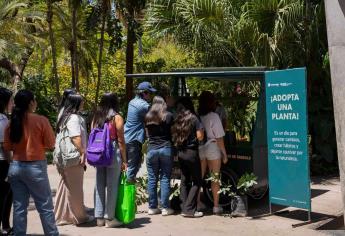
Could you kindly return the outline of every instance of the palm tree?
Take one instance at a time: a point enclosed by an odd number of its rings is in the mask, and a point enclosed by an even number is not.
[[[8,71],[11,76],[12,84],[16,91],[18,82],[22,79],[24,70],[33,51],[33,46],[36,38],[33,33],[37,33],[38,29],[39,29],[36,24],[37,20],[42,20],[39,15],[36,14],[25,9],[28,5],[25,1],[15,0],[4,0],[0,2],[0,29],[1,27],[0,36],[0,67]]]
[[[301,24],[304,18],[303,9],[303,2],[299,0],[252,0],[248,1],[240,0],[172,0],[168,1],[160,0],[156,0],[149,5],[146,25],[153,35],[160,37],[171,34],[181,44],[197,51],[205,64],[203,65],[222,66],[263,65],[270,66],[296,63],[289,60],[301,57],[290,58],[289,56],[287,61],[282,61],[287,57],[282,57],[282,51],[290,47],[294,43],[303,43],[299,39],[302,37]],[[297,48],[295,44],[293,48]]]
[[[78,58],[77,35],[77,20],[78,22],[77,15],[78,11],[82,3],[82,0],[69,0],[69,5],[72,17],[71,22],[72,28],[71,26],[72,34],[72,41],[70,46],[72,51],[72,56],[71,60],[72,66],[72,87],[75,87],[78,92],[79,90],[79,65]]]
[[[333,139],[334,135],[333,127],[332,100],[329,76],[326,32],[323,4],[321,0],[306,1],[300,0],[168,0],[153,0],[148,8],[146,25],[154,37],[162,37],[170,35],[180,44],[198,53],[199,58],[204,66],[264,66],[276,68],[283,68],[307,66],[308,72],[307,84],[308,88],[310,133],[312,136],[313,149],[327,160],[332,160],[334,147]],[[322,93],[323,99],[318,99]],[[315,96],[319,101],[314,101]]]
[[[95,104],[97,104],[99,96],[100,89],[102,81],[102,69],[104,57],[104,50],[107,45],[109,46],[107,53],[112,55],[120,46],[121,38],[120,40],[121,34],[118,32],[122,29],[117,27],[118,20],[116,18],[115,9],[115,2],[111,0],[100,0],[89,6],[88,14],[86,18],[86,31],[90,38],[95,38],[94,35],[98,35],[98,30],[100,33],[100,39],[96,38],[96,40],[99,44],[98,49],[97,72],[97,78],[95,100]]]
[[[111,1],[107,0],[101,0],[101,36],[99,46],[99,53],[98,58],[99,56],[97,68],[98,69],[97,82],[96,90],[95,103],[96,105],[98,102],[99,92],[101,83],[102,71],[103,47],[104,49],[104,39],[106,20],[108,15],[111,11]]]
[[[94,53],[97,49],[97,44],[89,34],[88,36],[85,27],[85,11],[78,11],[76,26],[77,31],[72,35],[73,28],[72,23],[72,13],[68,9],[69,7],[63,1],[61,4],[57,4],[53,5],[53,11],[56,18],[54,27],[55,31],[55,35],[57,39],[58,43],[58,48],[63,49],[69,52],[71,60],[70,59],[72,73],[72,86],[76,86],[76,81],[73,76],[75,73],[74,67],[75,63],[73,41],[77,41],[77,58],[78,70],[87,77],[92,73],[94,63],[98,64],[97,63],[97,58]],[[78,39],[74,40],[75,35]],[[78,78],[78,84],[79,82],[79,76]]]
[[[52,53],[52,69],[53,79],[55,86],[56,100],[58,101],[60,100],[59,81],[57,69],[57,59],[56,46],[54,34],[52,25],[53,21],[53,6],[54,0],[46,0],[47,8],[47,20],[49,32],[49,39],[51,47]]]
[[[146,0],[118,0],[117,3],[118,9],[121,14],[126,22],[127,30],[126,58],[126,74],[133,74],[134,52],[134,45],[137,39],[136,32],[139,27],[140,27],[139,20],[142,19],[142,12],[146,4]],[[133,94],[133,78],[126,78],[126,97],[128,102],[132,98]]]

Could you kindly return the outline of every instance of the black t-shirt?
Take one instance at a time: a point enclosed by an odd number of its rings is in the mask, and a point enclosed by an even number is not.
[[[170,147],[172,146],[171,135],[171,128],[173,121],[173,117],[172,113],[168,112],[165,121],[164,121],[158,125],[154,124],[146,125],[146,128],[148,132],[149,145],[149,149],[159,149],[165,147]]]
[[[192,149],[197,150],[198,146],[199,143],[196,135],[196,131],[204,129],[202,124],[198,118],[198,117],[194,115],[193,118],[193,124],[191,132],[186,140],[181,147],[178,147],[179,150],[184,149]]]

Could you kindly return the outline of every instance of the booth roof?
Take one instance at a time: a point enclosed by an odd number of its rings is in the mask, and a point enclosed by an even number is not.
[[[211,67],[209,68],[195,68],[181,69],[177,69],[171,72],[153,73],[128,74],[125,76],[128,78],[157,78],[174,77],[178,78],[189,77],[210,78],[215,79],[250,80],[263,80],[265,71],[270,70],[265,67]]]

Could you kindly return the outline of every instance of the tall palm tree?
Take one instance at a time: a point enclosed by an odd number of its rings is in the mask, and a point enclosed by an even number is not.
[[[102,63],[103,57],[104,41],[105,29],[106,21],[107,17],[111,11],[111,1],[107,0],[101,0],[101,34],[99,46],[99,51],[98,58],[99,56],[97,68],[98,72],[97,79],[96,93],[95,98],[95,104],[99,103],[98,102],[99,92],[101,83],[102,71]]]
[[[78,22],[77,15],[78,11],[82,3],[82,0],[69,0],[69,5],[72,17],[71,22],[72,28],[71,26],[72,32],[72,41],[70,46],[72,51],[72,60],[71,58],[72,66],[72,87],[75,87],[78,92],[79,90],[79,76],[78,49],[77,45],[78,41],[77,32],[77,20]]]
[[[74,66],[76,62],[78,65],[78,71],[87,76],[92,74],[93,66],[94,63],[97,64],[97,58],[94,52],[97,50],[97,43],[88,35],[84,28],[85,24],[85,20],[84,11],[78,11],[76,26],[76,30],[75,34],[72,34],[73,29],[72,22],[72,14],[70,10],[69,12],[70,6],[65,5],[65,2],[61,2],[60,4],[53,4],[53,11],[56,18],[54,22],[55,35],[58,43],[58,48],[63,49],[69,52],[71,60],[70,60],[72,72],[72,77],[75,72]],[[73,41],[77,43],[77,55],[78,57],[75,63],[74,54]],[[72,85],[76,87],[76,80],[72,78]],[[78,37],[75,41],[74,37]]]
[[[59,81],[57,69],[57,58],[56,45],[53,28],[53,5],[55,1],[53,0],[46,0],[47,10],[47,20],[49,32],[49,39],[51,47],[52,53],[52,69],[53,79],[55,86],[55,92],[56,100],[58,101],[60,100]]]
[[[105,47],[108,45],[109,47],[105,53],[112,54],[119,48],[121,40],[120,41],[121,34],[118,32],[122,30],[117,25],[118,21],[116,17],[115,10],[115,1],[111,0],[100,0],[90,5],[86,19],[86,32],[91,38],[95,38],[94,35],[100,34],[100,38],[96,37],[96,41],[98,42],[98,49],[97,70],[97,78],[95,100],[95,104],[97,104],[100,90],[102,82],[102,71],[104,56]]]
[[[146,5],[146,0],[118,0],[117,3],[118,9],[121,14],[126,22],[127,30],[126,58],[126,74],[133,74],[134,52],[134,45],[137,39],[136,31],[140,26],[139,20],[142,18],[142,12]],[[133,94],[133,78],[126,78],[126,97],[128,102],[132,98]]]

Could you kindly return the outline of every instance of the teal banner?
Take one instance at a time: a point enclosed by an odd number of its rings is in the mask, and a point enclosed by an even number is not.
[[[265,73],[266,102],[267,122],[269,185],[269,193],[270,203],[294,207],[311,210],[310,181],[308,148],[307,125],[306,75],[305,68],[292,69],[277,71],[270,71]]]

